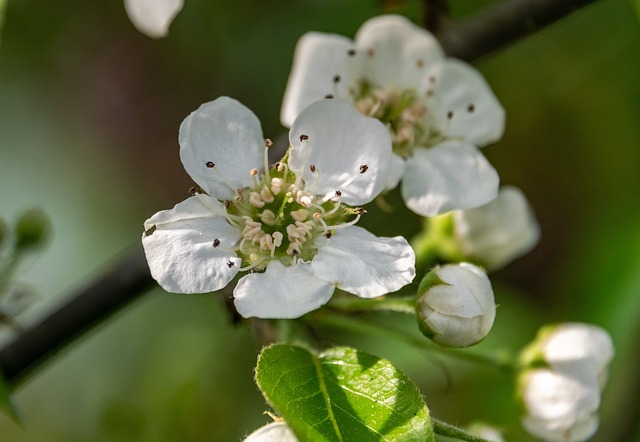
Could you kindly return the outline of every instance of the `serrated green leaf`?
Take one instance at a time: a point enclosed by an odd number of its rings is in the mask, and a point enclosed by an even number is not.
[[[355,441],[359,442],[376,441],[412,441],[429,442],[435,440],[428,409],[418,389],[401,371],[388,361],[354,349],[345,347],[334,348],[318,354],[297,346],[277,344],[264,349],[259,357],[256,372],[256,381],[267,401],[287,422],[301,442],[312,441]]]

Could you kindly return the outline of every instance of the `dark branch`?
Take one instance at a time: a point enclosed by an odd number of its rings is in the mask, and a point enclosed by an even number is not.
[[[9,383],[14,385],[32,371],[35,367],[75,338],[154,286],[142,249],[138,247],[132,254],[85,288],[69,295],[65,303],[23,331],[0,350],[0,367],[2,374]],[[474,61],[508,45],[520,38],[558,20],[594,0],[508,0],[479,14],[475,17],[451,26],[441,34],[442,43],[448,55],[470,61]],[[442,4],[438,0],[433,4]]]
[[[472,62],[504,48],[520,39],[541,29],[572,13],[582,7],[594,2],[596,0],[506,0],[501,3],[485,10],[473,17],[459,22],[442,32],[439,37],[446,52],[449,56]]]
[[[151,277],[141,246],[138,246],[131,254],[86,287],[70,294],[67,301],[34,324],[26,328],[0,350],[0,367],[5,380],[10,384],[15,385],[43,361],[82,333],[141,295],[156,284]]]

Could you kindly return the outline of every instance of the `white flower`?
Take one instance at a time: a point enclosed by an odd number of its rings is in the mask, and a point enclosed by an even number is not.
[[[490,331],[495,317],[496,309],[492,287],[486,273],[480,268],[467,262],[436,267],[423,280],[418,291],[419,296],[416,307],[420,327],[424,334],[439,344],[452,347],[465,347],[473,345],[484,339]]]
[[[182,9],[184,0],[124,0],[125,8],[130,19],[137,29],[148,36],[154,38],[158,38],[165,37],[168,33],[168,29],[172,21],[178,13]]]
[[[353,41],[339,35],[316,33],[304,34],[296,47],[293,66],[285,94],[281,115],[282,124],[289,126],[300,112],[311,103],[328,95],[347,101],[363,113],[380,119],[390,131],[394,150],[391,176],[386,186],[393,189],[402,178],[402,195],[408,207],[422,216],[432,216],[452,210],[473,208],[487,203],[497,196],[499,179],[495,170],[477,148],[498,140],[504,132],[504,111],[483,78],[474,68],[459,60],[447,59],[435,38],[427,31],[398,16],[380,16],[364,22]]]
[[[270,168],[267,163],[267,147],[257,118],[250,110],[231,98],[222,97],[201,107],[184,120],[180,129],[181,158],[187,172],[204,191],[176,205],[173,209],[160,212],[145,222],[145,233],[142,240],[152,275],[166,291],[181,293],[200,293],[218,290],[227,285],[239,271],[253,271],[240,279],[234,291],[236,308],[243,317],[296,318],[328,302],[336,286],[364,298],[371,298],[395,291],[412,281],[415,274],[415,254],[403,237],[380,238],[355,225],[364,210],[354,206],[371,202],[383,188],[388,176],[385,166],[391,159],[391,145],[388,132],[378,120],[364,117],[348,105],[337,100],[325,100],[315,103],[299,115],[290,132],[291,148],[283,160]]]
[[[520,393],[526,413],[522,420],[523,425],[527,431],[535,436],[548,441],[561,442],[577,442],[587,440],[596,432],[599,422],[597,412],[600,402],[600,392],[596,385],[586,384],[570,376],[548,369],[533,369],[524,372],[520,379]]]
[[[496,270],[530,251],[539,241],[540,229],[532,210],[521,190],[512,186],[502,186],[496,199],[483,206],[474,209],[453,211],[455,230],[455,236],[461,252],[468,259],[480,263],[489,270]]]
[[[493,442],[505,442],[505,439],[502,433],[502,431],[490,425],[480,422],[476,422],[467,427],[467,431],[474,435]]]
[[[273,422],[262,427],[250,434],[243,442],[298,442],[298,440],[286,423],[281,421]]]

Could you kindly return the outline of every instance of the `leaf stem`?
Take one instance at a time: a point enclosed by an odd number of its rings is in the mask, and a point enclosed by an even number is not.
[[[433,426],[434,432],[439,435],[464,441],[471,442],[489,442],[488,440],[471,434],[455,426],[438,420],[431,417],[431,421]]]

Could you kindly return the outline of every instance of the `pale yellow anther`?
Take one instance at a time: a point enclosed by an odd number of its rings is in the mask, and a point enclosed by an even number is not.
[[[271,210],[267,209],[258,215],[263,223],[267,225],[272,226],[275,224],[276,220],[276,216]]]
[[[260,193],[261,199],[266,203],[270,203],[274,201],[274,197],[270,190],[269,190],[267,186],[264,186]]]
[[[291,216],[294,220],[295,221],[304,221],[308,218],[309,214],[309,211],[305,209],[298,209],[300,210],[293,211],[291,212]]]
[[[286,254],[291,256],[296,255],[298,255],[300,252],[300,245],[294,242],[291,242],[286,251]]]
[[[271,183],[271,192],[275,195],[277,195],[283,190],[284,180],[280,178],[272,178]]]
[[[260,238],[264,233],[261,228],[262,224],[258,222],[251,220],[247,220],[244,228],[242,233],[244,238],[254,241]]]
[[[289,241],[293,242],[294,241],[301,238],[304,238],[304,232],[300,233],[297,227],[293,224],[291,224],[286,227],[286,230]]]
[[[273,242],[273,243],[275,247],[279,247],[282,243],[283,239],[283,234],[280,232],[277,231],[272,234]]]
[[[265,251],[270,250],[272,250],[273,246],[273,240],[271,235],[265,234],[260,239],[260,249]]]
[[[250,204],[257,208],[261,208],[264,207],[265,203],[257,192],[252,192],[249,197],[249,200]]]

